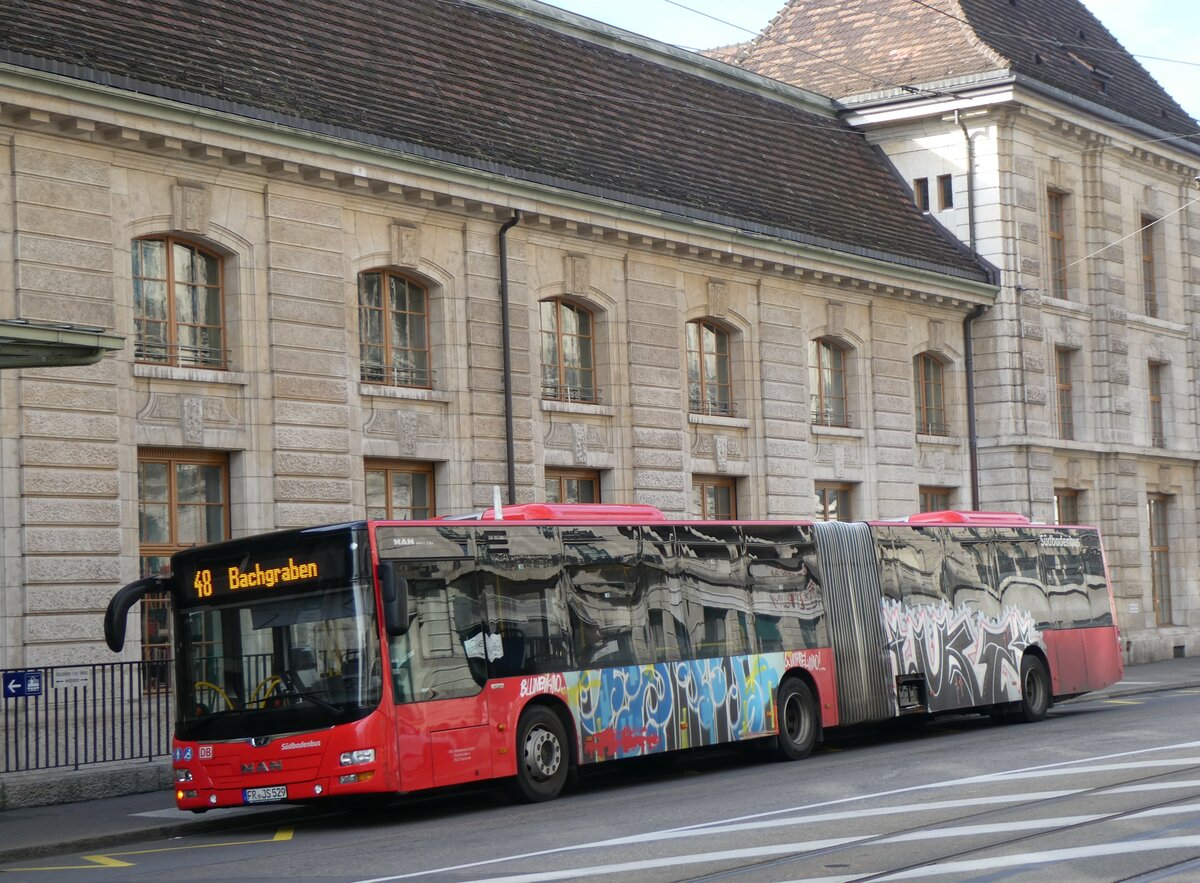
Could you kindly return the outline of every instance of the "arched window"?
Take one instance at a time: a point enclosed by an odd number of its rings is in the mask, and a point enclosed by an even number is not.
[[[558,298],[540,302],[541,322],[542,395],[544,399],[572,402],[595,403],[598,399],[595,383],[594,336],[592,313],[583,307]]]
[[[810,397],[812,420],[815,425],[847,427],[851,424],[848,407],[846,363],[846,349],[834,341],[824,337],[810,342],[809,366],[810,376]]]
[[[918,434],[945,436],[950,433],[946,417],[943,374],[944,366],[937,357],[929,353],[921,353],[914,359],[915,411]]]
[[[687,323],[688,395],[690,412],[709,415],[732,416],[734,412],[731,384],[730,335],[711,321],[699,320]]]
[[[430,368],[428,294],[425,287],[403,276],[384,270],[360,273],[359,278],[360,377],[363,381],[403,387],[431,388],[432,374]]]
[[[222,259],[214,253],[172,237],[156,237],[134,240],[131,245],[135,327],[135,357],[138,362],[223,369],[227,366],[223,321]]]

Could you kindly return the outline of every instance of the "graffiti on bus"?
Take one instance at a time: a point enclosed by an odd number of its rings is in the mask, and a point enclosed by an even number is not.
[[[898,674],[923,674],[926,679],[930,710],[937,710],[1020,700],[1020,666],[1023,650],[1039,641],[1040,635],[1031,613],[1012,607],[1006,607],[998,618],[990,617],[966,605],[951,607],[949,603],[906,605],[894,599],[884,599],[882,611],[884,630],[894,672]]]
[[[568,674],[568,692],[579,723],[586,760],[627,757],[767,735],[775,731],[773,692],[783,674],[784,654],[765,654],[619,667]]]

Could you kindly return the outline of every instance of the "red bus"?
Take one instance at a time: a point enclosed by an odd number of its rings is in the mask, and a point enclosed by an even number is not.
[[[114,651],[123,646],[127,613],[148,592],[170,593],[177,640],[174,763],[178,807],[189,810],[378,793],[396,793],[500,779],[519,800],[556,797],[572,768],[613,759],[754,739],[786,759],[803,759],[828,728],[912,716],[978,712],[1000,719],[1040,720],[1054,701],[1119,681],[1123,668],[1101,540],[1093,528],[1040,525],[1003,513],[934,513],[888,523],[673,522],[651,507],[528,505],[457,519],[353,523],[267,534],[182,551],[172,557],[171,575],[133,582],[114,595],[105,617],[106,641]]]

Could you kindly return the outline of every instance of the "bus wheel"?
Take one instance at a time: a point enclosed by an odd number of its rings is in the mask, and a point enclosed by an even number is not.
[[[1036,656],[1026,655],[1022,657],[1021,674],[1022,697],[1019,710],[1016,716],[1017,720],[1025,722],[1037,722],[1045,718],[1051,701],[1051,689],[1049,677],[1044,664]]]
[[[777,755],[781,760],[801,760],[810,754],[815,744],[818,732],[817,714],[811,691],[805,682],[797,678],[791,677],[784,679],[779,688],[777,699],[777,711],[779,719],[779,731],[777,739]]]
[[[516,746],[517,750],[518,769],[515,781],[509,790],[512,797],[523,802],[538,802],[552,799],[558,796],[567,778],[569,767],[569,756],[564,726],[558,716],[546,707],[536,705],[527,709],[520,717]]]

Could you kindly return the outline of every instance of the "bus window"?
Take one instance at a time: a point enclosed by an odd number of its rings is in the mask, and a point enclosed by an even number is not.
[[[746,559],[754,618],[754,649],[762,653],[777,652],[787,649],[807,649],[825,646],[827,639],[819,585],[805,560],[815,553],[810,527],[801,525],[753,525],[744,528]]]
[[[1099,535],[1094,532],[1080,532],[1079,536],[1083,547],[1083,558],[1084,576],[1091,604],[1091,616],[1088,625],[1099,627],[1113,625],[1113,615],[1107,577]]]
[[[495,639],[488,654],[489,672],[493,678],[570,669],[574,663],[573,642],[570,637],[569,619],[562,583],[562,553],[557,531],[552,527],[513,526],[477,529],[476,544],[490,634]]]
[[[944,553],[940,530],[933,528],[897,526],[876,528],[877,546],[881,560],[881,586],[885,597],[908,604],[938,604],[944,596],[941,584],[941,575]]]
[[[687,525],[677,528],[676,535],[682,585],[696,605],[692,644],[697,657],[741,656],[749,651],[749,603],[740,529],[728,526]]]
[[[675,528],[670,526],[646,526],[641,529],[642,537],[640,578],[653,640],[654,662],[675,661],[692,657],[691,640],[689,634],[689,609],[684,599],[680,577],[680,561],[675,548]]]
[[[1001,603],[1004,608],[1014,608],[1029,612],[1039,628],[1047,628],[1051,622],[1050,609],[1045,588],[1040,579],[1037,538],[1033,533],[1022,531],[1020,538],[1011,540],[998,540],[995,544],[995,556],[999,591]]]
[[[647,633],[648,620],[644,612],[637,571],[640,537],[638,529],[618,526],[589,526],[563,529],[562,534],[565,570],[567,579],[567,600],[575,642],[576,663],[586,668],[634,664],[653,660],[652,642]]]
[[[988,528],[950,528],[944,532],[945,541],[941,583],[944,596],[953,608],[968,607],[979,611],[989,618],[999,618],[1000,606],[993,569],[991,540],[995,532]]]
[[[320,728],[363,717],[382,699],[382,680],[374,601],[360,585],[326,589],[309,587],[306,593],[250,596],[249,602],[227,601],[217,608],[190,606],[179,611],[180,635],[205,634],[202,656],[191,656],[192,645],[185,644],[180,663],[183,674],[176,732],[182,737],[224,740],[240,738],[247,726],[243,714],[286,732]]]
[[[1089,593],[1089,575],[1085,570],[1085,557],[1082,537],[1079,531],[1058,530],[1039,534],[1041,575],[1049,596],[1051,618],[1055,626],[1062,628],[1085,627],[1093,624],[1093,608]],[[1103,600],[1107,603],[1107,591],[1103,591]]]
[[[433,562],[404,562],[407,579],[411,626],[405,634],[390,639],[391,677],[397,703],[472,696],[479,692],[486,677],[482,612],[473,567],[469,561],[448,560]]]

